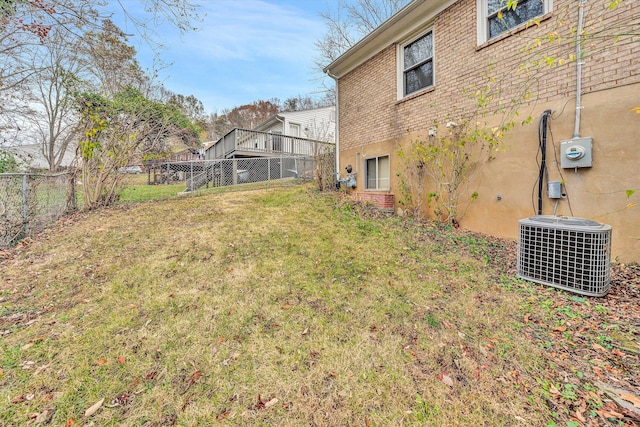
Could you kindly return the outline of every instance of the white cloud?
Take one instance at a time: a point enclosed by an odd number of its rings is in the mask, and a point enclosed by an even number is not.
[[[218,0],[207,2],[204,9],[206,17],[199,31],[184,36],[182,42],[175,41],[174,46],[184,48],[183,54],[188,53],[206,56],[208,60],[215,60],[224,62],[235,61],[251,61],[262,58],[295,62],[303,58],[313,57],[314,41],[318,39],[324,27],[321,22],[303,14],[303,10],[274,4],[261,0]]]
[[[314,42],[322,37],[326,27],[316,12],[323,3],[318,0],[203,0],[204,21],[198,24],[199,31],[181,35],[178,30],[165,23],[156,28],[156,32],[163,38],[167,49],[159,53],[164,63],[173,63],[171,67],[160,71],[160,78],[165,80],[166,87],[181,94],[192,94],[202,100],[208,111],[220,110],[262,99],[279,98],[309,94],[313,89],[310,84],[312,63],[316,53]],[[151,67],[153,56],[142,42],[139,46],[139,58],[144,68]]]

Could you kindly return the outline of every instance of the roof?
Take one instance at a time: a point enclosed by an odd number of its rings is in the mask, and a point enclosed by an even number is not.
[[[384,49],[425,26],[425,24],[431,21],[440,13],[459,0],[413,0],[403,8],[350,48],[322,70],[335,79],[341,78],[357,67],[365,62]]]

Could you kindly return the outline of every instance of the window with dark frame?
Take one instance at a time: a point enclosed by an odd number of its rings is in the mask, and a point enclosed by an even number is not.
[[[429,32],[403,47],[403,76],[404,94],[405,96],[433,85],[433,31]]]
[[[491,39],[536,17],[545,14],[545,0],[521,0],[517,2],[517,6],[512,9],[508,9],[508,0],[487,0],[487,38]]]

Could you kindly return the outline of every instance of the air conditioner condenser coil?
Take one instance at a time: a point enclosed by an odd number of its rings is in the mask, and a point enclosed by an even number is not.
[[[521,278],[583,295],[600,297],[606,295],[610,288],[611,226],[582,218],[539,215],[519,220],[518,259],[517,275]]]

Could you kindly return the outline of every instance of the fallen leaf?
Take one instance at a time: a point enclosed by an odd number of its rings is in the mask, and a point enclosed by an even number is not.
[[[89,417],[96,413],[100,408],[104,402],[105,399],[103,398],[97,402],[85,411],[85,417]]]
[[[259,393],[258,398],[258,402],[254,405],[254,409],[259,410],[264,409],[265,405],[265,400],[264,402],[261,398],[261,396]]]
[[[95,361],[97,365],[102,365],[108,363],[108,360],[106,359],[99,359]]]
[[[116,357],[116,359],[119,363],[124,364],[125,364],[126,360],[125,357],[121,356],[117,356],[119,357]]]
[[[200,378],[202,374],[201,371],[195,371],[192,375],[190,380],[193,384],[194,383]]]
[[[24,395],[22,395],[17,397],[12,400],[12,404],[15,404],[23,402],[26,400]]]
[[[47,338],[43,335],[32,339],[30,342],[35,343],[37,343],[45,340]]]
[[[65,427],[70,427],[74,425],[75,423],[75,419],[73,418],[69,418],[65,424]]]
[[[601,409],[597,411],[598,414],[605,418],[613,418],[620,419],[624,418],[624,416],[616,411],[610,410]]]
[[[557,326],[552,328],[553,331],[560,332],[565,332],[567,329],[567,327],[563,325],[561,326]]]
[[[274,398],[264,404],[265,409],[266,408],[270,408],[269,407],[273,406],[278,403],[278,399],[276,398]]]
[[[190,396],[187,396],[187,397],[181,409],[181,412],[184,412],[189,404],[190,402]]]
[[[45,423],[49,419],[50,411],[48,410],[44,410],[42,413],[38,414],[34,421],[35,424],[41,424]]]
[[[288,303],[282,306],[281,307],[282,310],[287,310],[291,308],[292,307],[290,303],[289,305]]]
[[[148,380],[152,380],[156,378],[157,374],[158,374],[157,371],[152,371],[146,375],[146,379]]]
[[[620,396],[622,399],[632,403],[635,407],[640,408],[640,398],[634,395],[622,392],[621,394],[620,392]]]
[[[302,335],[307,335],[309,333],[309,329],[307,326],[307,329],[306,327],[302,333]]]
[[[443,374],[442,377],[442,382],[450,386],[453,386],[454,384],[453,379],[449,376],[445,374]]]

